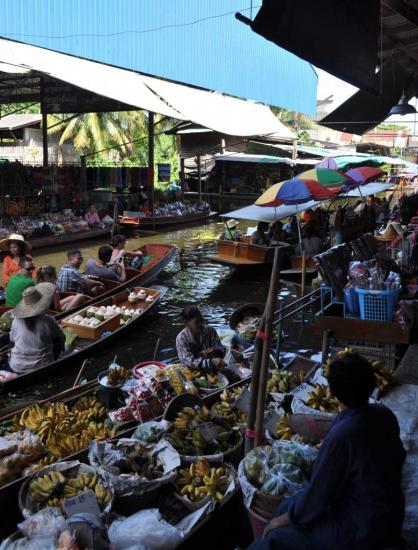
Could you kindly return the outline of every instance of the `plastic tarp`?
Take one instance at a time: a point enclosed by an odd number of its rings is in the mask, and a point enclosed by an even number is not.
[[[262,104],[235,98],[218,93],[169,82],[116,67],[26,44],[0,38],[0,69],[4,72],[16,73],[33,70],[77,87],[130,106],[182,120],[188,120],[225,134],[240,136],[268,135],[280,133],[282,125],[269,108]]]

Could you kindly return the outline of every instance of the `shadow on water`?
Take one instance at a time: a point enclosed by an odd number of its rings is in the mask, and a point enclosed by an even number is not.
[[[264,302],[268,293],[269,274],[267,270],[239,273],[227,267],[206,260],[207,254],[213,251],[217,237],[222,230],[222,224],[211,223],[207,225],[171,231],[150,237],[128,238],[128,248],[132,249],[148,242],[166,242],[176,244],[179,249],[177,257],[172,261],[156,282],[169,288],[156,313],[143,324],[128,331],[117,341],[102,349],[87,370],[87,379],[93,379],[117,355],[118,362],[127,367],[132,366],[134,357],[136,362],[151,360],[158,339],[160,339],[159,358],[166,358],[175,356],[175,337],[182,327],[180,316],[181,309],[187,304],[195,304],[200,307],[208,323],[215,327],[226,325],[233,310],[248,302]],[[311,348],[319,343],[313,339],[310,327],[310,317],[306,315],[286,324],[285,331],[288,335],[285,345],[285,349]],[[18,396],[24,400],[30,393],[30,399],[38,399],[67,388],[72,384],[76,374],[64,372],[53,378],[53,383],[43,381],[27,390],[25,394]],[[59,268],[65,261],[65,251],[55,249],[35,252],[35,265],[50,263]],[[297,288],[290,286],[281,286],[278,295],[278,303],[286,304],[297,298]],[[98,247],[106,241],[79,242],[85,260],[96,255]]]

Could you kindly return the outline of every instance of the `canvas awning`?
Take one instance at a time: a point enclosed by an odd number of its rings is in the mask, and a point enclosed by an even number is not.
[[[117,67],[2,38],[0,38],[0,102],[6,103],[24,101],[42,102],[43,112],[53,113],[85,112],[139,109],[157,113],[181,120],[188,120],[224,134],[239,136],[269,135],[280,132],[282,126],[269,107],[262,104],[235,98],[211,91],[191,87],[167,81]]]
[[[314,207],[325,201],[310,201],[302,204],[289,206],[283,205],[276,207],[260,207],[253,204],[243,208],[220,215],[221,217],[255,221],[261,221],[271,223],[284,218],[297,214]],[[334,199],[349,197],[366,197],[370,195],[383,192],[395,186],[395,184],[391,183],[372,182],[355,189],[337,197]]]
[[[217,161],[242,162],[269,164],[267,163],[274,164],[283,163],[291,166],[295,166],[296,162],[289,158],[283,157],[279,157],[266,155],[262,155],[242,153],[227,153],[223,154],[214,154],[214,160]]]

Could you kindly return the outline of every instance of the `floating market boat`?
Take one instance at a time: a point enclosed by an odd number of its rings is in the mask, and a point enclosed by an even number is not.
[[[142,217],[133,212],[128,215],[119,216],[119,225],[125,229],[151,229],[155,227],[161,227],[182,224],[190,224],[202,221],[205,221],[217,215],[217,212],[207,211],[199,211],[182,215],[164,216],[146,216]]]
[[[266,267],[271,266],[274,258],[274,254],[276,247],[270,247],[255,245],[245,242],[226,240],[219,240],[217,247],[217,253],[206,256],[208,260],[241,269],[243,268]],[[290,245],[282,242],[279,247],[283,253],[283,261],[285,261],[285,256],[287,256],[291,249]]]
[[[29,238],[33,250],[47,247],[58,246],[65,244],[98,238],[110,236],[111,228],[107,227],[108,228],[91,228],[87,230],[65,233],[61,235],[53,234],[39,237]]]
[[[112,340],[118,337],[130,328],[139,324],[155,309],[157,304],[167,291],[167,287],[155,286],[151,288],[134,287],[100,300],[95,306],[89,305],[77,313],[65,313],[65,317],[60,320],[61,326],[71,328],[77,335],[73,345],[73,351],[64,355],[51,363],[34,371],[0,382],[0,389],[7,392],[20,389],[34,382],[38,382],[48,376],[64,372],[76,371],[80,364],[81,360],[86,358]],[[132,295],[144,295],[147,297],[133,300]],[[91,321],[94,317],[98,322],[93,325]],[[79,318],[84,319],[82,323]]]

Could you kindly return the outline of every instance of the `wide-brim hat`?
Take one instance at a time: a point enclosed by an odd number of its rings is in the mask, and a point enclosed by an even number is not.
[[[32,249],[32,245],[27,241],[26,241],[22,235],[18,234],[11,234],[9,237],[0,241],[0,248],[4,250],[5,249],[9,248],[11,242],[14,241],[22,243],[25,247],[26,251],[28,251]]]
[[[26,288],[23,292],[21,301],[16,306],[14,310],[14,316],[17,318],[30,318],[45,312],[49,309],[56,289],[52,283],[45,282]]]
[[[237,226],[240,222],[234,219],[231,219],[227,221],[225,225],[226,225],[228,229],[231,229]]]

